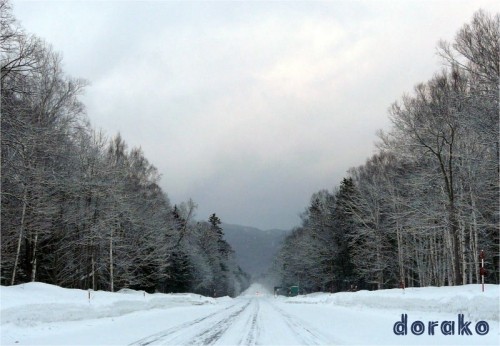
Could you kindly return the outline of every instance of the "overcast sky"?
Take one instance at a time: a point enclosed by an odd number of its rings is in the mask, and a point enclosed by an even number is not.
[[[339,183],[350,167],[360,165],[375,152],[376,130],[388,128],[387,108],[417,83],[428,79],[442,67],[435,48],[439,39],[452,41],[457,31],[480,7],[495,13],[499,11],[498,1],[419,1],[251,2],[87,1],[13,1],[14,13],[26,30],[46,39],[63,57],[64,69],[69,76],[85,78],[91,83],[82,98],[93,126],[113,135],[119,131],[130,147],[140,146],[162,175],[161,185],[174,204],[191,198],[198,204],[197,219],[206,219],[215,211],[224,222],[258,227],[263,229],[278,228],[288,229],[300,223],[299,215],[308,204],[311,194],[323,188],[331,189]]]

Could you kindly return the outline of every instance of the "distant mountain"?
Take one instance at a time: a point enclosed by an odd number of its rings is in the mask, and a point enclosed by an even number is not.
[[[228,224],[223,223],[222,226],[226,240],[231,246],[235,252],[236,261],[241,268],[246,272],[250,274],[255,278],[261,274],[265,273],[271,265],[275,255],[280,248],[285,237],[289,231],[275,229],[264,231],[256,228],[238,225]]]

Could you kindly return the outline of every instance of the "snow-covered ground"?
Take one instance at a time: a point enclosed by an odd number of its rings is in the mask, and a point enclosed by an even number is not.
[[[8,287],[0,286],[1,320],[0,328],[2,345],[184,345],[188,344],[263,345],[350,344],[373,345],[402,344],[499,345],[499,285],[487,285],[484,294],[478,284],[456,287],[397,289],[368,292],[318,293],[291,298],[275,297],[256,283],[235,300],[228,297],[214,299],[193,294],[150,294],[130,290],[113,293],[100,291],[92,292],[70,289],[39,283],[32,283]],[[394,331],[403,332],[402,314],[407,316],[407,335],[396,335]],[[424,327],[422,335],[413,335],[412,324],[416,333]],[[434,325],[434,335],[429,334],[429,324]],[[454,335],[443,335],[443,331],[454,331]]]

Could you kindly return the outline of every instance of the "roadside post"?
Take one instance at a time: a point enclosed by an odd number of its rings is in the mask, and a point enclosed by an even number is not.
[[[486,271],[484,268],[484,259],[485,257],[484,252],[485,251],[481,250],[479,256],[479,257],[481,260],[480,274],[481,278],[482,292],[484,292],[484,276],[486,275]]]

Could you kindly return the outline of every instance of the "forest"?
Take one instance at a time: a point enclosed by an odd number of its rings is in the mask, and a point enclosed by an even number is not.
[[[206,222],[195,220],[196,203],[190,200],[174,205],[160,186],[160,173],[148,160],[140,148],[130,148],[120,134],[110,136],[92,127],[81,99],[88,81],[67,76],[62,69],[62,57],[44,40],[24,30],[15,18],[9,0],[0,0],[1,92],[1,260],[0,283],[4,286],[36,281],[72,288],[115,291],[125,287],[152,292],[193,292],[210,296],[236,296],[249,285],[250,277],[236,263],[234,252],[225,240],[220,218],[214,212]],[[287,287],[297,285],[305,292],[404,287],[459,285],[481,282],[479,251],[485,251],[486,283],[500,283],[499,197],[500,151],[499,137],[500,15],[480,10],[456,34],[454,42],[440,41],[435,49],[442,62],[441,69],[429,80],[418,84],[389,107],[390,128],[379,132],[375,154],[362,165],[349,169],[346,175],[331,191],[326,189],[314,193],[302,216],[302,223],[286,237],[269,274],[275,285]]]
[[[124,288],[141,289],[150,292],[193,292],[211,296],[237,295],[249,285],[249,276],[236,265],[233,251],[224,238],[219,217],[214,213],[208,221],[194,221],[196,204],[190,200],[173,206],[167,195],[159,186],[160,174],[144,155],[140,148],[129,148],[120,134],[110,137],[90,125],[84,106],[79,98],[88,82],[67,76],[62,69],[62,58],[48,43],[35,35],[25,32],[13,15],[9,1],[1,0],[1,117],[1,285],[10,285],[37,281],[73,288],[114,291]]]
[[[302,224],[288,236],[275,260],[271,275],[274,283],[283,286],[297,285],[305,292],[428,286],[460,285],[480,282],[480,250],[485,252],[486,282],[499,284],[499,97],[500,15],[478,10],[470,22],[459,29],[453,42],[440,41],[436,50],[442,62],[442,68],[428,81],[416,84],[413,91],[405,94],[390,106],[388,113],[391,123],[390,130],[378,132],[377,152],[362,165],[352,168],[333,191],[321,190],[311,195],[310,204],[302,215]]]

